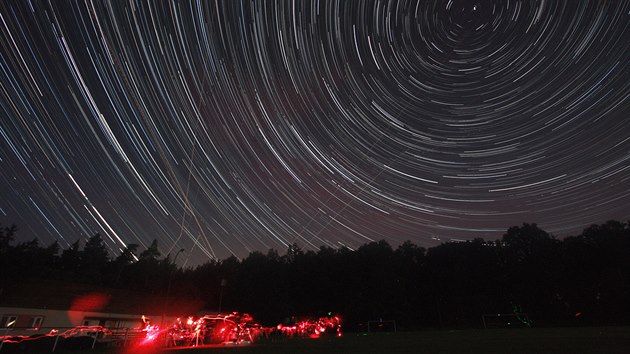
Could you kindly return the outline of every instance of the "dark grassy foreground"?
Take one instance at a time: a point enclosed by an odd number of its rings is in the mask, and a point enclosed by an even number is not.
[[[585,328],[547,328],[496,330],[425,331],[411,332],[360,334],[347,334],[341,338],[327,338],[311,340],[290,340],[283,342],[262,344],[245,347],[229,347],[198,349],[184,349],[168,351],[173,354],[213,353],[246,354],[252,353],[271,354],[306,353],[330,354],[335,353],[351,354],[378,353],[485,353],[521,353],[525,354],[560,353],[574,354],[579,353],[630,353],[630,327],[589,327]]]
[[[149,348],[125,348],[125,350],[110,348],[99,348],[95,350],[71,350],[60,348],[54,353],[67,354],[253,354],[363,354],[376,353],[380,354],[401,353],[444,354],[462,353],[509,354],[630,354],[630,327],[584,327],[582,328],[550,328],[477,330],[427,331],[361,334],[349,333],[340,338],[296,339],[242,346],[227,346],[153,350]],[[50,353],[50,349],[43,351],[13,351],[4,347],[0,353]]]

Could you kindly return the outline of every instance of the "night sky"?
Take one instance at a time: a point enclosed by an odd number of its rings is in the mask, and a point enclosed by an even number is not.
[[[128,243],[138,243],[141,251],[156,238],[163,255],[185,248],[177,263],[188,265],[275,248],[282,254],[294,242],[307,251],[323,246],[356,248],[367,242],[384,239],[395,247],[407,239],[426,248],[451,240],[500,238],[508,227],[532,221],[559,238],[578,233],[586,226],[611,219],[628,220],[630,212],[630,1],[529,0],[525,1],[312,1],[8,1],[0,4],[0,223],[19,226],[18,242],[37,238],[45,246],[57,239],[62,247],[100,233],[114,256]]]

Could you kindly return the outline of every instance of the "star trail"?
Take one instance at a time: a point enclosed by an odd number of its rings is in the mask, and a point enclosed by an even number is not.
[[[62,247],[100,232],[113,256],[131,242],[146,247],[156,238],[162,254],[187,249],[180,261],[192,264],[274,248],[282,252],[294,242],[304,249],[355,247],[383,238],[395,246],[408,239],[425,248],[454,239],[498,239],[508,227],[531,221],[559,237],[580,233],[583,227],[610,219],[627,220],[630,194],[630,1],[491,1],[332,0],[310,1],[198,1],[1,1],[0,6],[0,220],[4,226],[16,223],[20,240],[38,239],[45,245],[57,239]]]

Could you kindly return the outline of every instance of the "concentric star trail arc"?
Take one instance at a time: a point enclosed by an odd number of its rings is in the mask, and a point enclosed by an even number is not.
[[[368,241],[384,239],[395,245],[409,240],[426,247],[451,239],[498,238],[510,226],[532,221],[560,237],[578,233],[584,226],[612,219],[626,220],[630,198],[630,69],[630,1],[359,0],[281,1],[93,1],[3,1],[0,5],[0,179],[0,220],[3,225],[18,224],[22,240],[36,238],[45,244],[58,240],[63,248],[100,232],[114,257],[131,242],[146,247],[156,238],[163,254],[184,248],[187,265],[275,248],[282,251],[293,243],[310,250],[322,246],[355,248]]]

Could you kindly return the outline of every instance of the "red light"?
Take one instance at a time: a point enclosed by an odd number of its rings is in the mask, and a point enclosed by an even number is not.
[[[109,299],[105,294],[99,293],[91,293],[75,298],[70,308],[70,311],[95,312],[103,308],[107,303]]]
[[[90,293],[78,297],[74,299],[68,312],[68,316],[73,323],[80,323],[81,319],[80,312],[97,312],[105,307],[109,300],[108,296],[104,294],[100,293]]]
[[[148,318],[143,318],[145,335],[141,343],[144,350],[150,350],[161,342],[166,343],[170,346],[186,346],[193,347],[211,344],[227,343],[234,344],[247,344],[256,342],[262,336],[268,336],[274,332],[285,337],[319,338],[325,335],[341,337],[341,317],[329,315],[325,317],[300,321],[291,326],[280,324],[274,327],[263,327],[256,323],[251,316],[247,314],[232,313],[228,315],[207,315],[200,317],[183,317],[187,320],[182,322],[182,318],[177,318],[172,324],[168,324],[163,328],[151,324]]]

